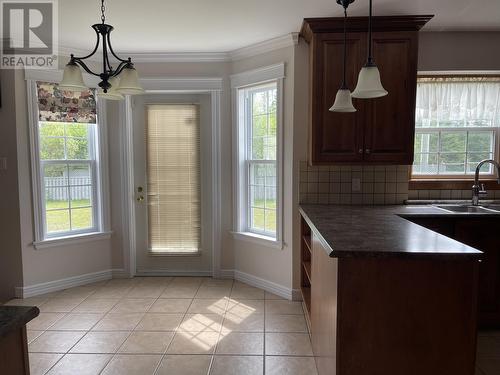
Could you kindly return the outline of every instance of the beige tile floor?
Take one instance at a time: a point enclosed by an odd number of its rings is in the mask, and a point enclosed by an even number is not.
[[[152,277],[148,278],[117,279],[21,300],[12,300],[8,304],[35,305],[41,309],[40,316],[28,324],[28,337],[32,375],[51,374],[84,375],[88,374],[189,375],[257,375],[262,374],[283,375],[317,375],[301,304],[289,301],[239,282],[207,278],[177,277]],[[500,375],[500,331],[479,332],[476,375]]]
[[[289,301],[239,282],[206,278],[178,277],[148,277],[150,278],[117,279],[21,300],[11,300],[9,304],[37,305],[41,315],[28,324],[28,335],[30,364],[32,375],[51,374],[114,374],[232,375],[286,374],[291,375],[317,375],[301,303]]]

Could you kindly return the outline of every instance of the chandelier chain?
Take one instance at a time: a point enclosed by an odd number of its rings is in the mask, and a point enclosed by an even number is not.
[[[105,11],[106,9],[104,4],[104,0],[101,0],[101,18],[103,25],[105,22]]]

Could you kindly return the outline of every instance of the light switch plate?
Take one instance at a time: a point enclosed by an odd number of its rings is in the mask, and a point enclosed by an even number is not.
[[[352,191],[355,192],[360,192],[361,190],[361,179],[359,178],[353,178],[352,181]]]

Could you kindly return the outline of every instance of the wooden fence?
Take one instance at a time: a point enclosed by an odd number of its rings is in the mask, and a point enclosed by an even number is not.
[[[45,184],[46,188],[45,190],[46,200],[63,201],[67,201],[71,197],[72,200],[87,200],[91,199],[92,195],[91,179],[88,177],[74,177],[70,178],[62,177],[45,177]],[[69,181],[69,188],[67,185]]]

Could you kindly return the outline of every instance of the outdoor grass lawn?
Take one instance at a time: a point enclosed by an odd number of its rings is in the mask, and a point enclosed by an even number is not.
[[[90,204],[90,200],[72,200],[72,206],[71,229],[70,226],[70,222],[68,206],[68,201],[55,201],[51,200],[46,202],[47,228],[48,233],[55,232],[83,229],[92,227],[92,210],[90,207],[86,208],[77,208],[91,205]],[[55,209],[62,209],[55,211],[49,211]]]
[[[253,227],[264,230],[265,218],[264,210],[254,209],[253,216]],[[267,216],[266,220],[267,228],[265,228],[267,232],[276,232],[276,211],[267,211]],[[268,200],[265,205],[266,208],[276,209],[276,202],[273,200]],[[264,200],[257,200],[253,203],[255,203],[255,207],[264,207]]]
[[[72,206],[71,229],[70,224],[68,205],[68,201],[55,201],[51,200],[46,202],[47,220],[47,230],[49,233],[54,232],[66,231],[78,229],[83,229],[92,227],[92,208],[77,208],[91,205],[89,200],[76,200],[72,201]],[[255,228],[264,230],[265,218],[264,210],[255,209],[254,212],[253,223]],[[267,216],[266,220],[267,228],[265,228],[267,232],[276,232],[276,211],[267,211]],[[268,200],[265,207],[275,209],[277,202]],[[264,200],[258,200],[254,202],[256,207],[264,207]],[[56,211],[50,211],[56,209]]]

